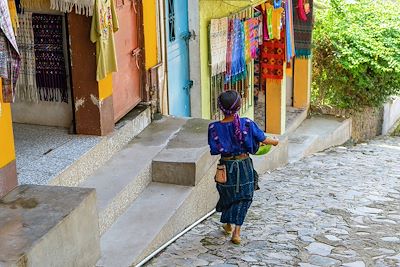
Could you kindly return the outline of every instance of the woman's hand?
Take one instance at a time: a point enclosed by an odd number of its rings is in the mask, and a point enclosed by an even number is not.
[[[279,140],[278,139],[270,138],[266,138],[262,143],[267,145],[271,145],[276,146],[279,144]]]

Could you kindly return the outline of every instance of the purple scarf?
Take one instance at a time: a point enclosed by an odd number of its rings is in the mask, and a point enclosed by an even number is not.
[[[234,127],[234,132],[236,140],[240,142],[242,145],[243,141],[243,138],[240,125],[240,118],[238,112],[240,110],[241,106],[240,104],[238,105],[237,105],[239,101],[241,101],[239,94],[238,94],[236,99],[235,101],[229,109],[225,109],[222,104],[221,101],[220,96],[218,99],[218,105],[222,112],[226,115],[234,115],[233,125]]]

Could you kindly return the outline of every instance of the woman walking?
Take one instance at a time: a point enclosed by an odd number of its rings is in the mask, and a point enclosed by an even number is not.
[[[218,167],[216,179],[218,192],[220,197],[216,208],[217,212],[222,212],[221,221],[224,230],[227,235],[232,235],[231,241],[235,244],[240,244],[241,240],[240,235],[240,230],[252,201],[255,187],[255,173],[252,161],[248,154],[255,154],[259,148],[260,143],[269,144],[276,146],[279,141],[267,138],[262,130],[251,120],[247,118],[239,118],[238,112],[241,107],[241,100],[239,92],[230,90],[222,93],[218,98],[218,106],[224,114],[224,119],[210,124],[208,134],[208,141],[212,155],[221,155],[221,159]],[[219,179],[223,178],[226,173],[226,179]]]

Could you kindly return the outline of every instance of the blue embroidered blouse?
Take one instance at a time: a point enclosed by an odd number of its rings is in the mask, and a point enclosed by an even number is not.
[[[260,142],[264,141],[266,137],[265,133],[258,127],[256,123],[251,120],[247,118],[240,118],[242,134],[244,139],[241,143],[235,139],[234,131],[233,122],[214,122],[209,124],[208,137],[208,143],[210,147],[210,151],[212,155],[216,155],[220,154],[224,156],[241,155],[239,154],[247,153],[254,154],[258,151]]]

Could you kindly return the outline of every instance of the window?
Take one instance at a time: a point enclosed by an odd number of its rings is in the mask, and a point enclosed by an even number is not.
[[[168,17],[169,35],[169,41],[171,42],[175,41],[176,37],[175,26],[175,6],[174,4],[175,0],[168,0]]]

